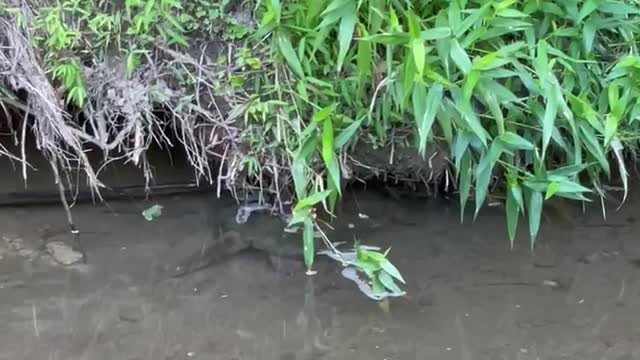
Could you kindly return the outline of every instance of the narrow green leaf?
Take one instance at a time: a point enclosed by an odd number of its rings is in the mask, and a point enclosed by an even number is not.
[[[394,278],[403,283],[404,285],[405,281],[396,267],[390,262],[385,258],[380,263],[382,269]]]
[[[451,39],[450,44],[450,56],[452,60],[464,74],[468,74],[471,71],[472,65],[470,58],[460,44],[456,39]]]
[[[424,43],[420,38],[415,38],[417,39],[412,39],[411,44],[412,52],[415,64],[417,70],[419,75],[422,76],[424,69],[425,63],[426,51]]]
[[[397,285],[394,281],[392,277],[385,271],[380,271],[378,277],[379,280],[389,292],[396,294],[401,293],[402,291]]]
[[[358,41],[357,60],[358,77],[362,81],[368,78],[372,75],[372,49],[371,42],[362,38],[367,36],[366,30],[364,26],[360,26],[361,37]]]
[[[422,83],[418,83],[414,85],[414,90],[412,95],[412,99],[414,107],[414,113],[419,136],[419,151],[422,156],[424,156],[426,149],[427,140],[434,122],[438,110],[441,104],[443,95],[443,88],[441,84],[435,84],[431,86],[425,97],[425,85]]]
[[[546,191],[545,198],[543,199],[547,200],[549,199],[556,193],[560,190],[560,184],[556,182],[552,182],[548,184]]]
[[[355,133],[360,127],[365,118],[364,116],[359,119],[355,121],[341,131],[335,139],[334,148],[338,150],[342,149],[353,137]]]
[[[466,77],[464,81],[463,90],[463,99],[465,102],[465,106],[470,106],[469,103],[473,95],[474,88],[480,79],[480,72],[476,70],[472,70]]]
[[[337,72],[341,71],[346,56],[350,46],[353,36],[355,25],[357,18],[357,12],[354,6],[345,7],[346,10],[343,12],[338,32],[339,52],[337,62]]]
[[[304,259],[307,271],[311,270],[313,266],[315,253],[314,234],[314,226],[312,220],[307,216],[304,220],[303,243],[303,249]]]
[[[451,29],[447,27],[435,27],[430,29],[422,31],[420,34],[420,38],[423,40],[428,41],[442,39],[446,38],[450,36],[451,36]]]
[[[626,169],[624,158],[622,153],[623,149],[622,143],[616,135],[611,142],[611,146],[617,159],[620,177],[623,183],[624,194],[620,206],[625,202],[628,195],[628,173]]]
[[[331,179],[337,187],[339,194],[340,192],[340,172],[335,153],[334,148],[334,134],[332,121],[324,121],[323,131],[322,138],[322,156],[327,170]]]
[[[541,192],[534,191],[529,194],[528,200],[528,208],[529,226],[531,241],[530,246],[532,251],[535,244],[537,236],[539,231],[542,212],[543,201],[543,197]]]
[[[304,74],[301,63],[297,56],[295,51],[287,35],[283,33],[278,33],[278,42],[279,48],[287,63],[293,72],[299,77],[304,78]]]
[[[510,244],[511,249],[513,249],[514,242],[517,230],[518,223],[520,210],[518,203],[513,194],[512,188],[515,187],[519,188],[519,186],[516,182],[516,184],[510,184],[507,190],[506,199],[506,213],[507,227]]]
[[[546,103],[546,107],[542,125],[543,127],[543,137],[542,156],[545,156],[547,147],[551,138],[552,132],[555,125],[555,121],[557,116],[558,108],[558,100],[555,93],[549,89],[552,89],[547,86],[545,93]]]
[[[602,169],[608,177],[610,175],[610,167],[605,155],[603,149],[601,145],[598,141],[596,135],[593,130],[588,124],[584,122],[580,122],[579,126],[583,136],[581,138],[586,144],[586,148],[595,158],[599,163]]]
[[[542,40],[538,42],[536,53],[536,58],[534,64],[536,74],[540,80],[541,88],[544,89],[548,86],[547,83],[547,75],[550,71],[549,62],[547,54],[547,45],[546,41]]]
[[[533,150],[534,146],[531,142],[520,136],[512,132],[508,132],[508,131],[498,137],[499,140],[506,144],[508,148],[515,150]]]
[[[465,151],[461,159],[460,166],[458,169],[459,183],[460,188],[459,193],[460,209],[461,213],[460,215],[462,223],[464,217],[464,213],[466,206],[470,193],[471,185],[471,181],[473,170],[470,156],[468,151]]]
[[[335,102],[334,104],[331,105],[323,108],[319,111],[314,114],[313,117],[313,121],[317,122],[321,122],[327,118],[328,117],[332,115],[335,110],[336,106]]]
[[[316,192],[309,196],[304,198],[300,199],[294,208],[294,210],[298,210],[306,208],[312,207],[318,203],[324,201],[330,193],[329,189],[321,192]]]

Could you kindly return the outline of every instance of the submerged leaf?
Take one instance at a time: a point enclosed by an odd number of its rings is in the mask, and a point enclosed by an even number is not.
[[[314,226],[312,220],[308,216],[304,219],[303,242],[303,249],[304,259],[307,271],[311,271],[314,261],[315,252],[314,235]]]

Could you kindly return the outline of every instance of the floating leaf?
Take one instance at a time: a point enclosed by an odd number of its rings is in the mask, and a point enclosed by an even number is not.
[[[402,291],[397,285],[394,280],[387,272],[383,271],[381,271],[378,276],[378,279],[382,285],[392,293],[397,294],[402,293]]]
[[[143,217],[148,221],[152,221],[154,219],[160,216],[161,216],[163,207],[162,205],[157,204],[145,209],[142,213]]]
[[[394,278],[403,283],[404,285],[405,281],[396,267],[390,262],[385,258],[381,260],[380,265],[382,269]]]

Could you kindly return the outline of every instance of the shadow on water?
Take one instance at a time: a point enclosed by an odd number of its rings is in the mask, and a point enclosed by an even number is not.
[[[391,246],[390,258],[407,279],[407,296],[381,306],[359,294],[353,283],[341,277],[339,265],[326,258],[317,258],[315,277],[305,276],[300,259],[275,258],[264,251],[244,251],[221,257],[202,269],[174,279],[157,270],[170,268],[213,240],[212,219],[232,219],[237,207],[230,201],[217,201],[212,208],[210,198],[200,195],[160,199],[165,211],[156,221],[146,222],[139,212],[150,204],[142,202],[116,202],[107,207],[80,206],[75,209],[77,220],[86,232],[82,240],[92,262],[67,268],[52,263],[40,248],[44,230],[63,225],[59,208],[2,209],[0,213],[0,303],[0,359],[279,359],[640,359],[640,328],[636,319],[640,303],[638,224],[632,220],[640,205],[635,198],[618,212],[610,212],[606,224],[595,210],[582,215],[575,208],[565,209],[565,217],[549,211],[533,254],[530,250],[525,223],[511,251],[500,208],[486,208],[474,224],[460,224],[457,205],[448,202],[392,200],[368,191],[348,195],[332,239],[336,241],[352,241],[355,233],[364,244]],[[239,236],[261,239],[282,236],[273,220],[251,223],[239,231]]]

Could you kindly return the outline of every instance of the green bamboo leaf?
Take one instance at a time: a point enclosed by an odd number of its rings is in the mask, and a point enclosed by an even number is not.
[[[548,45],[546,41],[542,40],[538,42],[536,53],[536,58],[534,62],[534,67],[536,71],[536,74],[540,80],[541,88],[543,89],[547,88],[547,76],[550,71],[549,62],[547,53],[547,49]]]
[[[320,14],[322,10],[325,6],[327,1],[325,0],[311,0],[306,2],[306,18],[305,20],[307,28],[313,28],[313,23]]]
[[[336,108],[336,104],[335,103],[331,105],[323,108],[319,111],[314,114],[313,117],[313,121],[317,122],[321,122],[333,114]]]
[[[622,153],[623,149],[622,141],[616,136],[611,140],[611,146],[616,157],[618,163],[619,173],[621,179],[623,183],[624,194],[620,206],[625,202],[628,195],[628,173],[626,169],[624,157]]]
[[[450,44],[450,56],[452,60],[464,74],[468,74],[471,71],[472,65],[470,58],[460,44],[456,39],[451,39]]]
[[[595,158],[599,163],[601,168],[607,176],[610,176],[610,167],[608,162],[605,156],[603,149],[601,145],[598,141],[596,135],[593,130],[588,124],[584,122],[580,122],[579,127],[582,134],[582,139],[586,144],[586,148]]]
[[[327,190],[320,192],[316,192],[309,196],[301,199],[298,202],[294,208],[294,210],[298,210],[311,207],[323,201],[330,195],[331,191]]]
[[[421,31],[420,38],[425,41],[437,40],[447,38],[451,36],[451,29],[448,27],[435,27],[427,30]]]
[[[311,271],[313,266],[315,253],[314,234],[314,226],[312,220],[308,216],[304,219],[303,242],[303,249],[304,259],[307,271]]]
[[[463,99],[465,102],[465,106],[470,106],[470,101],[473,95],[474,88],[480,79],[481,75],[479,71],[475,70],[471,70],[471,71],[466,77],[464,81],[463,90]]]
[[[426,51],[425,46],[423,40],[418,38],[416,39],[412,39],[411,46],[413,57],[417,71],[419,76],[422,76],[424,69],[425,63]]]
[[[511,249],[513,249],[514,242],[517,230],[518,223],[520,210],[518,203],[514,196],[514,192],[511,188],[518,188],[519,192],[519,186],[516,182],[515,184],[509,184],[509,188],[507,189],[506,200],[506,217],[508,234],[510,242]]]
[[[576,165],[571,165],[560,168],[553,170],[548,171],[548,176],[555,176],[572,177],[578,174],[588,168],[588,164],[578,164]]]
[[[334,0],[322,11],[321,16],[325,16],[333,12],[335,12],[344,6],[350,3],[352,1],[350,0]]]
[[[441,104],[443,95],[443,88],[441,84],[436,84],[432,85],[427,94],[425,85],[420,82],[414,85],[414,89],[412,95],[412,100],[414,108],[414,115],[416,119],[416,125],[418,130],[419,140],[419,151],[422,156],[424,156],[426,149],[427,140],[434,122],[438,110]]]
[[[360,79],[362,81],[368,78],[372,75],[372,49],[371,42],[362,38],[368,36],[365,27],[361,25],[359,26],[361,37],[358,41],[357,58],[357,62],[358,76]]]
[[[487,145],[487,141],[490,136],[484,128],[481,123],[476,114],[469,105],[470,104],[466,103],[462,97],[463,95],[456,89],[452,89],[451,91],[453,99],[456,105],[456,108],[460,113],[465,121],[465,122],[476,136],[481,143],[485,146]]]
[[[488,153],[483,153],[476,169],[476,179],[475,196],[476,206],[474,218],[478,215],[480,209],[484,203],[489,187],[489,185],[495,164],[503,153],[508,150],[498,141],[494,141],[491,145]]]
[[[360,127],[365,118],[364,116],[359,119],[355,121],[341,131],[335,139],[334,149],[338,150],[342,149],[353,137],[355,133]]]
[[[550,87],[546,87],[545,95],[546,101],[546,107],[545,111],[542,125],[543,129],[543,142],[542,151],[543,157],[545,156],[547,147],[551,138],[552,132],[555,125],[555,121],[557,116],[558,108],[558,100],[555,93]]]
[[[397,294],[402,292],[402,291],[395,283],[392,277],[385,271],[381,271],[378,276],[379,281],[380,281],[389,292]]]
[[[404,284],[406,282],[405,281],[396,267],[390,262],[385,258],[381,260],[380,265],[383,270],[391,276],[399,281]]]
[[[339,52],[337,62],[337,72],[341,71],[343,64],[351,43],[353,36],[355,25],[357,18],[357,12],[354,6],[347,6],[342,13],[342,15],[338,32]]]
[[[476,169],[475,199],[476,205],[474,215],[474,219],[476,219],[479,212],[484,203],[488,191],[494,164],[490,163],[487,165],[481,166],[484,159],[480,158],[480,163]]]
[[[279,48],[287,63],[293,72],[299,77],[304,78],[304,74],[301,63],[297,56],[295,51],[287,35],[283,33],[278,33],[278,42]]]
[[[535,244],[537,236],[539,231],[542,212],[543,200],[542,192],[534,191],[529,194],[527,206],[528,208],[529,226],[531,241],[530,246],[532,251]]]
[[[556,193],[560,190],[560,184],[556,182],[550,182],[547,187],[545,197],[544,199],[547,200],[549,199]]]
[[[334,134],[332,121],[324,121],[322,140],[322,156],[327,170],[331,179],[337,187],[339,193],[341,192],[339,184],[340,184],[340,172],[336,157],[334,150]]]
[[[602,1],[600,0],[585,0],[583,5],[579,12],[578,16],[576,20],[576,23],[580,23],[587,17],[596,10],[597,10],[599,6]]]
[[[515,150],[533,150],[534,146],[531,142],[520,136],[512,132],[508,132],[508,131],[498,137],[499,140],[506,144],[508,148]]]
[[[598,29],[597,21],[599,20],[594,17],[590,17],[588,20],[583,23],[583,31],[582,36],[584,49],[588,55],[592,52],[594,40]]]
[[[461,212],[460,216],[462,222],[464,218],[464,213],[466,206],[470,193],[471,185],[471,181],[473,170],[470,156],[468,151],[465,151],[461,159],[460,164],[458,168],[459,186],[460,186],[459,195],[460,206]]]

